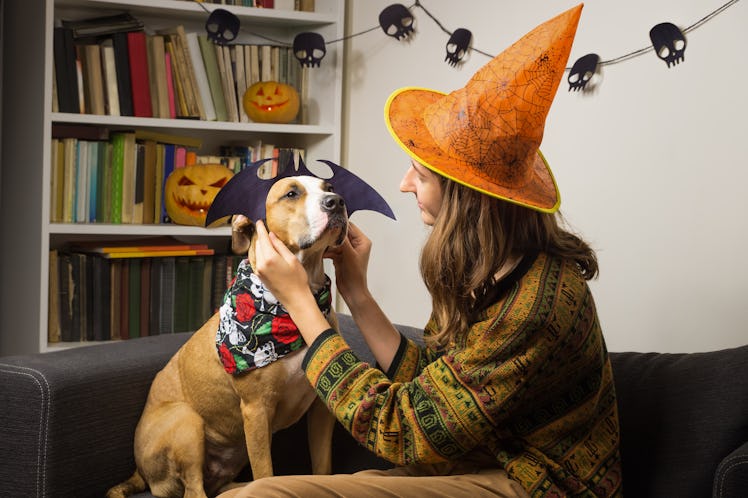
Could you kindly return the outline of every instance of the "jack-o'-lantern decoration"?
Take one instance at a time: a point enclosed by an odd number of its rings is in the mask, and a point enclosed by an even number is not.
[[[273,81],[263,81],[251,85],[244,94],[242,103],[245,111],[249,118],[256,122],[269,123],[288,123],[294,120],[298,114],[300,103],[298,93],[294,87],[290,85]]]
[[[164,200],[167,213],[173,223],[184,225],[204,226],[207,213],[218,192],[229,180],[234,174],[232,170],[221,164],[195,164],[176,169],[167,177],[164,190]]]

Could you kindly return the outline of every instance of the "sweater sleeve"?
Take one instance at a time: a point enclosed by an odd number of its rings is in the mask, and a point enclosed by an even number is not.
[[[495,351],[487,352],[484,344],[443,355],[419,370],[418,365],[422,358],[420,348],[409,342],[401,343],[402,357],[397,367],[391,369],[391,377],[359,360],[339,334],[329,331],[318,338],[307,353],[304,367],[309,380],[328,407],[357,441],[378,455],[398,465],[414,463],[433,463],[458,458],[493,437],[496,426],[515,392],[522,387],[528,362],[543,361],[538,355],[514,361],[510,358],[513,353],[499,346],[501,341],[492,341]]]

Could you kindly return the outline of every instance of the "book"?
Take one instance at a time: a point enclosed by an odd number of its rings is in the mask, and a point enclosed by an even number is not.
[[[243,108],[243,97],[247,90],[246,71],[244,65],[245,59],[243,46],[238,45],[230,47],[231,58],[234,69],[234,73],[236,88],[236,94],[238,114],[240,122],[248,122],[249,119]]]
[[[198,38],[197,32],[190,32],[185,35],[192,66],[198,91],[199,100],[202,104],[204,112],[204,120],[211,121],[216,121],[216,114],[205,64],[202,56],[202,52]]]
[[[97,241],[79,241],[70,247],[75,251],[80,252],[100,254],[107,254],[149,251],[169,251],[186,250],[205,249],[209,248],[207,244],[189,244],[181,242],[177,239],[169,236],[156,236],[136,239]]]
[[[148,35],[149,60],[151,71],[148,76],[152,82],[152,96],[152,109],[154,117],[170,119],[169,97],[166,68],[166,55],[163,35]]]
[[[154,219],[156,192],[156,184],[158,180],[156,175],[157,169],[157,143],[153,140],[145,140],[143,144],[143,203],[142,224],[154,224],[158,220]]]
[[[139,316],[140,326],[139,324],[140,337],[145,337],[150,335],[150,306],[151,274],[152,260],[150,258],[141,260],[140,265],[141,272],[140,283],[140,304],[139,308],[140,312]]]
[[[128,305],[127,310],[128,332],[128,338],[135,338],[140,337],[140,308],[141,302],[140,298],[141,288],[141,258],[128,259]]]
[[[101,115],[106,115],[103,74],[101,63],[101,52],[99,44],[87,44],[80,47],[79,55],[81,59],[84,77],[84,90],[86,111],[90,114]]]
[[[64,171],[63,178],[63,205],[62,222],[67,223],[73,223],[74,219],[74,201],[76,182],[76,168],[78,147],[76,138],[69,137],[62,139],[63,143],[63,167]]]
[[[165,49],[164,59],[165,57],[166,78],[168,99],[169,115],[169,119],[174,119],[177,117],[176,108],[176,98],[175,85],[173,75],[173,68],[171,54]]]
[[[134,116],[130,70],[129,55],[127,35],[124,31],[112,34],[112,42],[114,53],[117,82],[117,88],[119,97],[120,115],[125,116]]]
[[[184,26],[180,24],[176,26],[176,32],[178,40],[178,46],[183,50],[185,69],[187,80],[186,84],[191,95],[195,106],[194,110],[198,118],[202,120],[206,120],[205,108],[202,99],[198,86],[196,72],[193,63],[193,58]],[[199,55],[199,51],[195,55]]]
[[[224,94],[216,53],[213,43],[208,40],[207,35],[198,35],[198,39],[208,81],[215,113],[217,121],[228,121],[227,109]]]
[[[137,176],[137,147],[135,133],[124,133],[122,169],[123,169],[122,178],[121,215],[121,223],[126,224],[133,224],[135,216],[135,207]]]
[[[73,39],[72,30],[64,27],[55,27],[53,33],[53,53],[55,76],[55,84],[57,89],[58,101],[58,108],[60,112],[69,113],[80,113],[80,108],[75,48]]]
[[[159,334],[170,334],[175,332],[174,324],[175,276],[175,257],[165,257],[161,259],[160,272],[160,296],[159,307],[160,311],[159,330]]]
[[[233,83],[232,72],[230,65],[230,56],[228,65],[226,55],[228,52],[228,47],[224,47],[216,44],[214,48],[218,65],[226,108],[227,114],[227,120],[230,122],[238,122],[238,114],[237,101],[232,92],[232,87]]]
[[[96,37],[113,34],[113,33],[139,30],[143,28],[143,22],[134,17],[128,13],[117,14],[79,20],[62,20],[62,26],[70,30],[75,39],[79,38]]]
[[[136,140],[152,140],[158,142],[171,144],[182,145],[187,147],[198,148],[202,147],[202,139],[198,137],[193,137],[171,133],[157,131],[149,129],[137,129],[134,131]]]
[[[139,117],[153,117],[151,105],[150,82],[148,68],[148,60],[146,40],[146,34],[142,31],[132,31],[127,33],[128,60],[129,62],[131,87],[133,103],[133,115]]]
[[[210,256],[215,254],[214,249],[193,249],[165,250],[159,249],[154,251],[149,250],[129,252],[120,252],[105,254],[102,257],[109,259],[141,259],[155,257],[180,256]]]
[[[129,338],[129,318],[130,312],[129,297],[130,293],[129,288],[129,282],[130,264],[129,260],[119,260],[119,264],[120,278],[119,277],[120,287],[119,293],[120,301],[114,304],[119,307],[119,338],[124,340]]]
[[[205,314],[202,308],[203,302],[205,259],[200,257],[185,258],[188,259],[189,274],[188,279],[187,304],[187,310],[188,314],[187,321],[187,330],[197,330],[205,320]]]
[[[73,303],[75,288],[73,273],[72,259],[70,254],[65,252],[58,252],[58,278],[60,337],[61,341],[69,342],[80,338],[74,338],[73,325],[73,318],[74,314]]]
[[[161,309],[160,305],[161,297],[161,269],[163,258],[150,258],[149,290],[148,312],[147,316],[148,324],[147,326],[149,335],[160,335],[160,331]]]
[[[189,289],[190,275],[189,258],[183,257],[175,257],[174,286],[173,329],[175,333],[180,332],[186,332],[190,330],[188,318],[189,316]]]
[[[60,287],[59,268],[58,264],[59,260],[57,250],[49,250],[49,265],[48,278],[49,282],[48,295],[48,335],[47,339],[49,343],[56,343],[61,341],[60,308]]]
[[[119,95],[115,55],[112,38],[104,39],[100,44],[102,72],[104,77],[104,86],[105,108],[106,114],[113,116],[120,116],[120,110]]]
[[[65,158],[64,153],[64,145],[62,140],[58,138],[53,138],[51,148],[51,172],[52,182],[50,194],[50,220],[52,223],[63,222],[64,191],[64,162]]]
[[[91,318],[89,324],[89,340],[93,340],[102,341],[111,339],[111,277],[110,262],[100,257],[87,257],[91,264],[91,275],[89,293],[91,297],[90,301],[92,308],[88,311]]]
[[[187,105],[187,101],[185,95],[185,89],[183,80],[184,76],[180,67],[177,55],[177,50],[171,36],[165,37],[165,48],[166,52],[169,56],[170,63],[172,70],[172,78],[175,106],[176,117],[181,118],[186,118],[191,117]]]
[[[122,299],[122,267],[126,260],[110,260],[110,338],[113,340],[121,339],[121,318],[123,306]]]
[[[176,144],[164,144],[163,174],[162,175],[162,184],[161,188],[163,193],[165,190],[165,186],[167,178],[171,174],[175,167],[175,162]],[[165,204],[162,197],[160,223],[167,223],[170,221]]]
[[[144,154],[145,156],[144,145],[141,143],[137,142],[135,146],[136,153],[134,187],[135,185],[134,193],[133,216],[131,222],[133,224],[143,224],[144,199],[145,195],[145,186],[146,180],[144,172],[145,165]]]

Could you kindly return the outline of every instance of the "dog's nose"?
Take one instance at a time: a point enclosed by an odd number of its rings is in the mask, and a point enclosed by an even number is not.
[[[324,211],[332,212],[341,210],[345,207],[345,203],[343,199],[340,195],[336,194],[329,194],[323,199],[321,204]]]

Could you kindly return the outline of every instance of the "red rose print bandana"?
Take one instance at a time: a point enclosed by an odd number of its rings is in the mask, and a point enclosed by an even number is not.
[[[216,336],[216,346],[219,357],[226,371],[234,375],[264,366],[303,347],[305,342],[285,309],[262,283],[250,266],[248,261],[244,260],[240,264],[235,277],[225,294],[223,304],[220,309],[220,321]],[[314,295],[320,309],[327,316],[331,309],[330,279],[326,276],[326,285]]]

